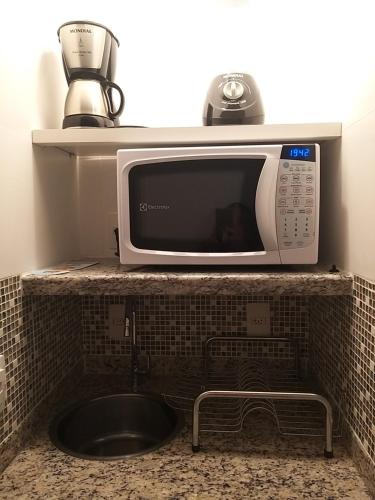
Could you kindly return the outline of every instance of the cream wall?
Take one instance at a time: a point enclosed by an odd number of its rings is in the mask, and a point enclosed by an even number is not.
[[[344,253],[341,257],[343,267],[370,280],[375,281],[375,162],[374,155],[375,133],[375,112],[374,108],[354,124],[349,124],[344,127],[342,145],[342,160],[341,164],[342,174],[342,202],[346,210],[347,218],[342,228],[342,244],[337,250]]]
[[[344,122],[342,140],[330,148],[326,164],[330,166],[330,172],[326,173],[327,184],[323,187],[324,201],[323,213],[328,214],[328,221],[322,234],[323,248],[324,254],[330,263],[335,262],[340,268],[349,270],[371,281],[375,281],[375,163],[373,149],[375,142],[375,66],[374,61],[369,58],[368,76],[368,80],[363,82],[363,91],[358,93],[357,105],[353,107],[353,114]]]
[[[353,63],[347,70],[349,81],[353,80],[354,93],[349,112],[344,118],[341,157],[341,191],[339,200],[346,216],[343,221],[336,221],[340,231],[335,250],[341,261],[343,267],[370,280],[375,281],[375,164],[373,149],[375,142],[375,55],[373,35],[373,1],[353,3],[356,14],[353,18],[353,26],[352,35],[347,37],[347,46],[352,46]]]
[[[58,75],[60,68],[60,60],[51,48],[46,34],[43,30],[43,20],[37,16],[38,11],[14,1],[7,6],[7,14],[14,22],[4,21],[0,32],[0,72],[1,76],[0,99],[0,139],[1,147],[0,180],[0,277],[22,272],[70,257],[77,252],[76,223],[76,166],[66,154],[49,151],[33,150],[30,133],[33,128],[58,127],[61,120],[61,107],[65,91]]]
[[[187,2],[145,0],[114,2],[110,5],[98,0],[65,1],[63,8],[53,9],[40,0],[30,5],[26,2],[8,4],[8,18],[17,19],[19,37],[15,37],[12,23],[5,23],[0,34],[0,62],[2,85],[0,96],[2,159],[0,174],[0,231],[2,242],[0,249],[0,275],[26,270],[79,254],[78,243],[83,255],[105,255],[108,238],[108,228],[115,204],[114,167],[110,167],[107,175],[103,162],[81,163],[77,180],[74,165],[65,154],[36,149],[37,159],[33,158],[30,137],[31,128],[60,127],[66,89],[56,31],[61,23],[74,19],[91,19],[109,26],[119,39],[117,82],[125,92],[126,104],[121,123],[153,126],[200,126],[205,92],[212,78],[221,72],[242,71],[252,73],[261,89],[268,123],[328,121],[344,121],[342,177],[335,200],[345,209],[346,220],[336,220],[337,245],[330,244],[330,251],[340,265],[370,277],[374,275],[370,255],[375,246],[369,230],[359,231],[371,223],[371,187],[373,178],[369,148],[363,155],[359,166],[356,143],[366,148],[363,130],[370,134],[373,96],[368,82],[373,68],[372,1],[309,0],[302,3],[298,0],[191,0]],[[355,188],[358,170],[366,188]],[[93,197],[93,185],[100,193],[100,206]],[[80,210],[76,210],[78,184]],[[369,255],[363,259],[363,248]]]

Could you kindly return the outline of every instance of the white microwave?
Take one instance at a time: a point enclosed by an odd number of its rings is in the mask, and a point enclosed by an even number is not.
[[[119,236],[120,261],[124,264],[193,265],[257,265],[280,264],[315,264],[318,258],[320,162],[320,149],[318,144],[287,144],[283,145],[246,145],[152,148],[119,150],[117,157]]]

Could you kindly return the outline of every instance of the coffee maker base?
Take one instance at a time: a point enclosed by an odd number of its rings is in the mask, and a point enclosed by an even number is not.
[[[79,114],[74,115],[70,115],[65,117],[63,121],[63,129],[67,128],[80,127],[92,127],[111,128],[115,127],[114,121],[106,117],[97,115]]]

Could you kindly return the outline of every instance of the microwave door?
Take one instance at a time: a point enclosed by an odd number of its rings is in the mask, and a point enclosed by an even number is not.
[[[276,219],[276,199],[277,179],[279,162],[278,158],[267,157],[259,179],[256,196],[255,205],[255,210],[258,229],[269,263],[281,263],[277,240]]]

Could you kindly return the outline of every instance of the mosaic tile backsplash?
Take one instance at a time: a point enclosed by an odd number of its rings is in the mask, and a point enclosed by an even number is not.
[[[353,297],[313,297],[310,306],[311,315],[310,320],[311,325],[310,342],[310,365],[314,374],[324,385],[340,406],[350,428],[356,435],[375,466],[375,284],[355,276]]]
[[[0,414],[0,443],[4,441],[12,432],[16,430],[20,422],[26,417],[30,403],[30,394],[28,394],[26,386],[27,382],[27,376],[30,364],[31,356],[29,356],[32,350],[30,345],[31,339],[26,338],[25,332],[28,328],[29,324],[29,314],[23,315],[23,307],[21,293],[20,281],[19,277],[15,276],[0,280],[0,354],[5,355],[5,365],[7,377],[5,408]]]
[[[136,299],[136,318],[139,344],[141,353],[147,352],[152,356],[171,356],[194,357],[202,355],[202,343],[209,337],[226,335],[230,336],[247,335],[246,303],[268,302],[270,306],[271,324],[270,336],[290,337],[300,341],[301,357],[307,357],[307,345],[309,324],[308,319],[308,297],[271,296],[239,296],[235,297],[205,296],[140,296]],[[109,320],[108,316],[110,304],[125,304],[126,297],[106,296],[86,296],[82,298],[83,332],[84,353],[89,356],[126,356],[130,354],[130,340],[125,338],[110,338],[109,333]],[[212,354],[219,356],[230,356],[237,355],[261,357],[266,356],[281,358],[290,357],[292,349],[289,344],[269,344],[262,341],[252,344],[220,344]]]
[[[27,418],[34,409],[70,371],[82,357],[80,333],[80,301],[73,297],[22,297],[20,280],[18,276],[0,279],[0,354],[5,355],[5,366],[7,379],[5,408],[0,414],[0,448]]]

